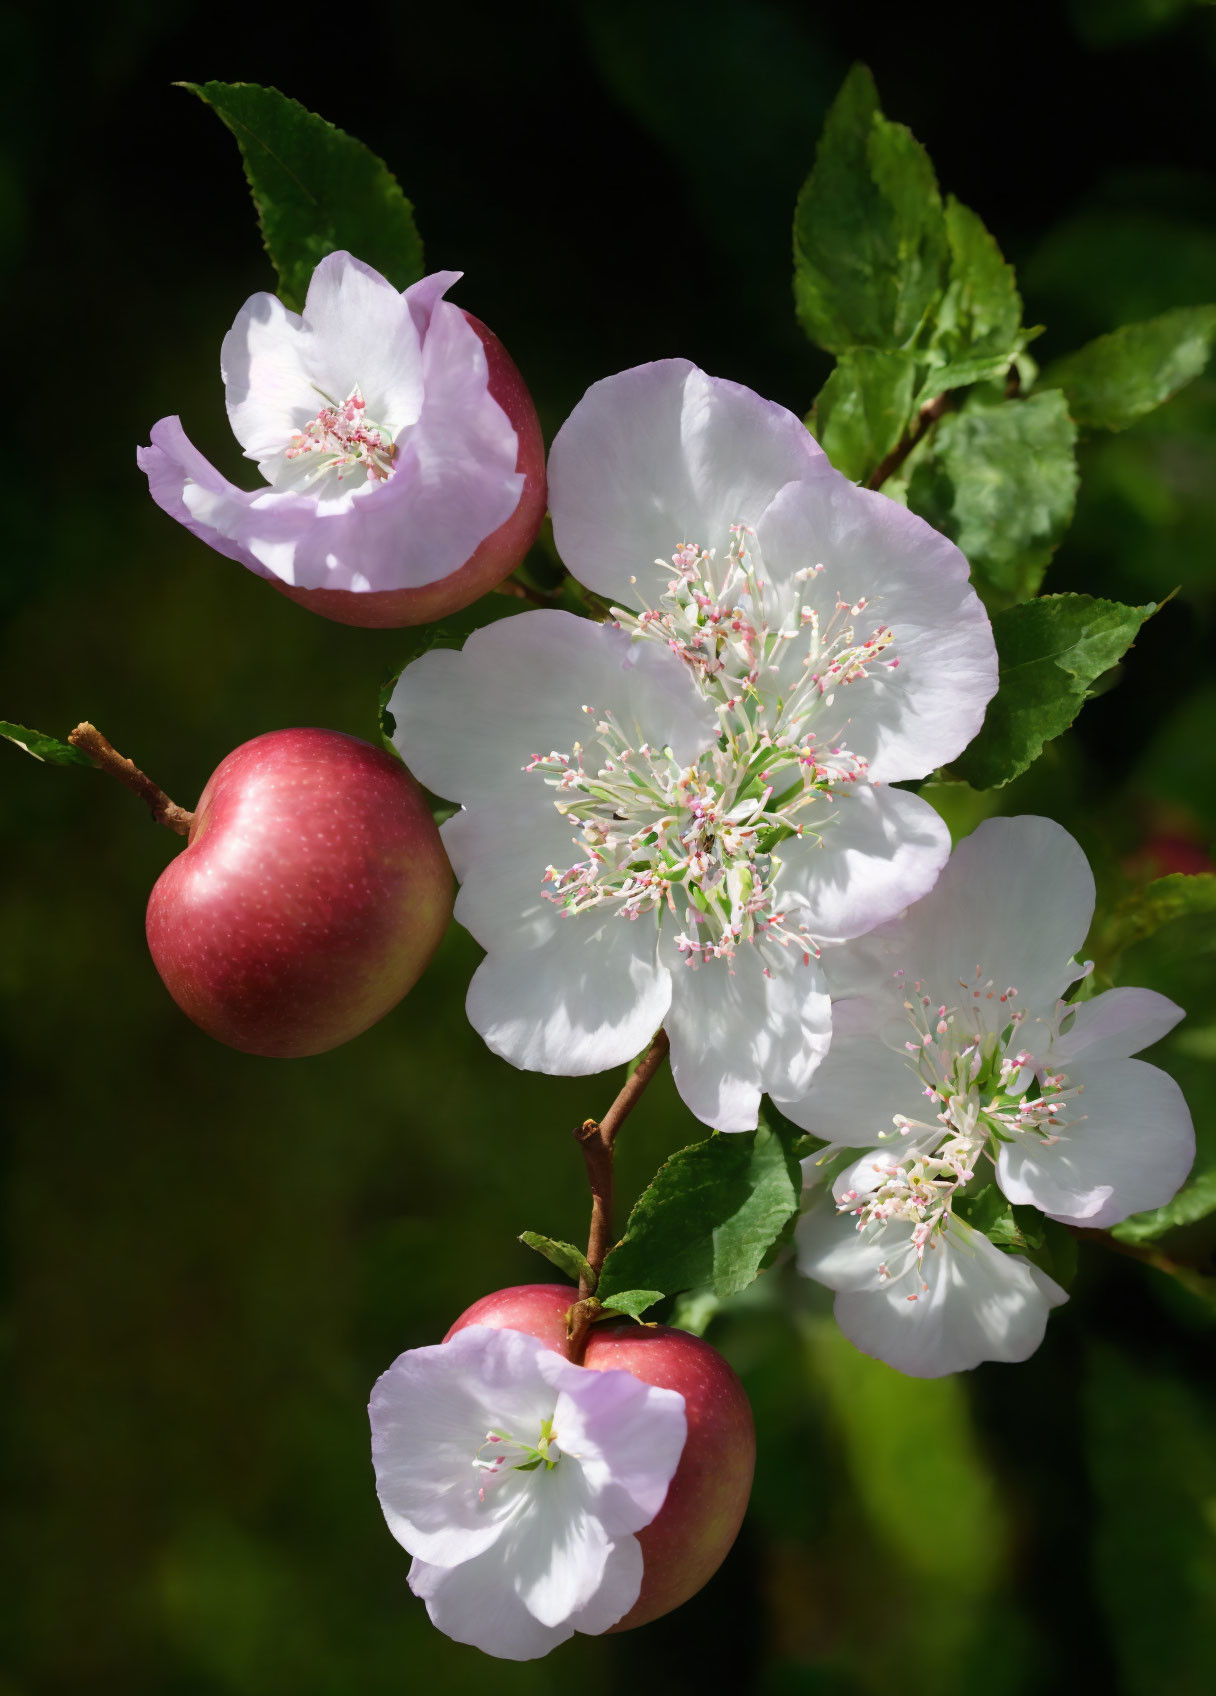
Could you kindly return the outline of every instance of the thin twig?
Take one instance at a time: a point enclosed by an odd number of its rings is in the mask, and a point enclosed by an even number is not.
[[[149,778],[128,759],[121,755],[91,723],[85,721],[75,727],[68,736],[68,742],[86,754],[98,767],[116,778],[145,802],[154,820],[181,835],[188,835],[195,815],[175,803]]]
[[[895,448],[883,459],[867,481],[865,486],[876,491],[899,468],[933,425],[955,403],[955,395],[952,390],[924,404],[919,410],[913,424]]]
[[[666,1033],[661,1028],[602,1120],[587,1119],[574,1133],[583,1155],[592,1197],[592,1209],[586,1257],[591,1273],[580,1278],[579,1300],[570,1311],[569,1332],[572,1359],[580,1362],[592,1321],[600,1305],[594,1300],[595,1285],[612,1242],[613,1150],[615,1139],[623,1123],[666,1058],[670,1047]]]

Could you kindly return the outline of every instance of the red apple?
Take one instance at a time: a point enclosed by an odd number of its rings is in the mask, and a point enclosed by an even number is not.
[[[544,442],[535,408],[521,374],[499,339],[482,323],[466,311],[464,316],[483,342],[489,370],[489,392],[505,412],[518,437],[517,472],[526,477],[518,505],[500,527],[484,539],[464,565],[442,579],[422,586],[372,592],[297,588],[275,581],[273,586],[290,599],[331,620],[348,625],[379,628],[421,625],[453,614],[498,586],[520,564],[537,537],[547,505]]]
[[[156,967],[177,1004],[205,1032],[234,1048],[264,1056],[295,1057],[322,1053],[361,1033],[391,1010],[420,976],[444,933],[452,908],[452,873],[435,824],[418,784],[400,762],[362,740],[325,729],[289,729],[262,735],[233,750],[212,773],[194,815],[187,846],[157,879],[147,909],[147,938]]]
[[[637,1536],[643,1550],[644,1570],[639,1599],[612,1631],[628,1630],[665,1614],[689,1599],[714,1575],[734,1542],[749,1500],[755,1460],[755,1436],[751,1408],[740,1381],[721,1355],[702,1339],[680,1330],[631,1322],[596,1324],[588,1340],[582,1364],[596,1370],[624,1369],[646,1383],[678,1391],[684,1396],[688,1431],[685,1447],[661,1511]],[[565,1313],[578,1297],[572,1286],[526,1285],[499,1290],[477,1301],[453,1324],[444,1341],[471,1324],[523,1331],[569,1357]]]

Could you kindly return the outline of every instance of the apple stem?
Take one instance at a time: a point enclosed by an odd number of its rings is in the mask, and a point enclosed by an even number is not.
[[[590,1327],[600,1305],[594,1298],[594,1291],[605,1259],[612,1245],[613,1149],[617,1132],[668,1055],[670,1045],[668,1035],[661,1028],[602,1120],[588,1119],[573,1132],[583,1154],[592,1198],[592,1210],[586,1258],[592,1275],[580,1278],[578,1302],[571,1309],[569,1319],[570,1355],[575,1362],[581,1361]]]
[[[116,778],[145,802],[154,820],[181,835],[188,835],[195,815],[173,802],[159,787],[128,759],[121,755],[93,725],[87,721],[79,724],[71,731],[67,739],[70,744],[88,755],[95,765]]]

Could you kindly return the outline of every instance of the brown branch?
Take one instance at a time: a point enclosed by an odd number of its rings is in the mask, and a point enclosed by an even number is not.
[[[579,1301],[571,1308],[568,1323],[572,1359],[581,1361],[589,1329],[600,1304],[594,1299],[594,1287],[612,1243],[613,1175],[613,1147],[618,1131],[667,1057],[670,1044],[666,1034],[661,1028],[602,1120],[587,1119],[574,1133],[583,1155],[593,1202],[586,1257],[591,1272],[579,1280]]]
[[[881,462],[867,481],[865,486],[876,491],[904,462],[932,426],[954,403],[955,396],[952,390],[924,404],[920,409],[912,425],[901,440]]]
[[[68,742],[86,754],[98,768],[112,775],[145,802],[154,820],[181,835],[188,835],[195,815],[173,802],[159,787],[128,759],[121,755],[94,726],[86,721],[76,726],[68,735]]]

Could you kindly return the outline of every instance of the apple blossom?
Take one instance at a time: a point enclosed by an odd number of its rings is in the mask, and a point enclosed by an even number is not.
[[[915,1375],[934,1376],[992,1359],[1023,1360],[1041,1341],[1048,1311],[1065,1293],[1028,1260],[999,1250],[960,1216],[955,1205],[991,1179],[1011,1203],[1033,1206],[1051,1219],[1098,1229],[1168,1201],[1183,1183],[1194,1155],[1194,1129],[1179,1087],[1164,1071],[1130,1056],[1165,1035],[1183,1015],[1181,1009],[1154,991],[1119,987],[1074,1004],[1063,995],[1088,969],[1076,961],[1093,916],[1094,882],[1082,850],[1062,827],[1043,817],[987,820],[956,849],[932,892],[897,919],[824,957],[835,1000],[833,1047],[805,1096],[781,1104],[794,1122],[842,1147],[871,1147],[834,1179],[831,1196],[817,1190],[798,1227],[799,1266],[836,1291],[836,1318],[857,1346]],[[812,1180],[825,1156],[806,1163]]]
[[[761,1093],[802,1094],[830,1040],[830,1008],[818,952],[889,918],[929,888],[949,852],[945,826],[925,801],[887,784],[921,776],[959,752],[975,734],[997,682],[992,632],[956,547],[904,508],[839,476],[797,418],[745,389],[669,359],[594,384],[557,436],[549,465],[555,541],[571,572],[615,605],[604,625],[554,611],[526,613],[475,632],[461,652],[432,651],[405,669],[391,702],[398,748],[426,785],[463,805],[443,834],[462,886],[455,913],[488,952],[469,989],[468,1014],[491,1048],[522,1067],[569,1074],[601,1071],[628,1059],[665,1023],[677,1087],[696,1116],[726,1131],[754,1128]]]
[[[421,622],[464,606],[507,576],[533,541],[544,511],[543,442],[528,393],[505,351],[488,330],[443,297],[460,273],[434,273],[400,293],[378,273],[343,251],[322,258],[313,273],[302,314],[291,312],[271,293],[248,299],[223,343],[221,362],[230,423],[248,458],[255,460],[267,486],[249,492],[229,482],[190,444],[178,418],[162,419],[137,457],[157,503],[201,539],[323,615],[349,623],[396,625]]]
[[[687,1430],[683,1395],[649,1385],[623,1370],[600,1371],[573,1364],[539,1338],[513,1330],[472,1324],[441,1344],[407,1351],[376,1381],[369,1406],[379,1498],[391,1533],[414,1557],[408,1581],[442,1632],[503,1659],[535,1659],[579,1631],[597,1636],[614,1626],[635,1604],[642,1584],[643,1556],[636,1534],[658,1515],[681,1458]]]

